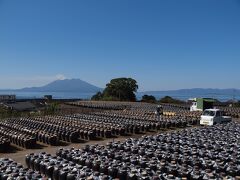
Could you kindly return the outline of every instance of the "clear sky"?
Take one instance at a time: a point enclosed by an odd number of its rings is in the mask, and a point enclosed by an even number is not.
[[[79,78],[94,84],[103,88],[109,80],[116,77],[131,77],[137,80],[141,90],[163,90],[200,87],[207,88],[240,88],[240,0],[63,0],[0,0],[0,89],[11,88],[18,88],[28,86],[40,86],[56,79],[71,78]]]

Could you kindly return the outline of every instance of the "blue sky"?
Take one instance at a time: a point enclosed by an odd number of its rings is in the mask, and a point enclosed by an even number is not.
[[[130,0],[64,0],[40,0],[36,1],[28,0],[0,0],[0,89],[9,88],[18,88],[28,86],[40,86],[57,79],[70,78],[80,78],[103,88],[110,79],[117,77],[131,77],[137,80],[141,90],[162,90],[199,87],[208,88],[240,88],[240,0],[234,0]]]

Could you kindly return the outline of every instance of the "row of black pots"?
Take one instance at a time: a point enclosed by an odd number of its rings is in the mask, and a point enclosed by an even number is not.
[[[0,135],[1,135],[9,139],[10,142],[18,146],[25,148],[31,148],[35,147],[36,143],[36,138],[32,136],[16,131],[8,128],[2,127],[0,127]]]
[[[39,173],[35,171],[31,170],[27,168],[25,168],[20,164],[19,164],[11,159],[5,158],[0,158],[0,180],[47,180],[47,178],[46,178]]]
[[[74,163],[70,161],[64,160],[63,158],[55,156],[52,156],[43,152],[39,154],[32,154],[26,155],[26,161],[27,167],[32,169],[51,179],[56,180],[75,180],[92,179],[96,179],[109,180],[113,179],[110,176],[95,172],[91,169],[86,166],[82,166]]]
[[[174,179],[178,178],[195,179],[212,179],[235,178],[239,178],[240,174],[240,146],[239,142],[240,132],[240,125],[236,123],[230,123],[226,125],[217,125],[213,127],[196,128],[178,131],[152,136],[145,136],[139,139],[129,139],[124,142],[115,142],[109,143],[105,146],[93,145],[88,145],[82,149],[59,149],[56,154],[56,155],[73,162],[82,166],[86,166],[96,171],[122,179],[138,179],[143,177],[143,173],[146,179]],[[125,176],[122,176],[122,172],[124,172]]]
[[[5,152],[9,149],[10,145],[10,140],[7,138],[3,136],[0,136],[0,152]]]

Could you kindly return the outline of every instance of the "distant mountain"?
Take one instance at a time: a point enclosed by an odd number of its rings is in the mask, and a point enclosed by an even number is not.
[[[46,85],[41,87],[35,87],[25,88],[16,90],[14,91],[29,92],[70,92],[89,93],[94,93],[102,90],[102,89],[86,82],[79,79],[67,79],[63,80],[57,80]]]
[[[188,93],[195,94],[214,94],[212,95],[216,94],[220,94],[218,95],[222,94],[227,95],[225,94],[231,95],[236,94],[240,94],[240,89],[225,89],[209,88],[194,88],[190,89],[184,89],[174,90],[158,91],[147,91],[142,93],[146,93],[154,94],[163,93],[171,93],[186,94],[190,94]]]
[[[150,95],[152,95],[158,98],[160,98],[166,96],[171,96],[180,99],[185,100],[189,98],[201,97],[218,98],[216,99],[226,100],[231,99],[235,96],[238,100],[240,96],[240,89],[222,89],[204,88],[194,88],[192,89],[184,89],[176,90],[158,91],[149,91],[138,93],[141,95],[145,94]]]
[[[55,91],[55,96],[64,97],[73,97],[71,96],[66,96],[66,94],[78,93],[88,93],[93,94],[99,91],[100,91],[104,90],[100,88],[79,79],[66,79],[64,80],[57,80],[44,86],[40,87],[33,87],[14,90],[12,89],[4,90],[0,90],[0,93],[9,94],[15,94],[20,95],[18,94],[27,92],[36,93],[43,93],[50,92],[54,94]],[[167,90],[165,91],[150,91],[140,92],[136,93],[138,99],[140,100],[142,96],[146,94],[148,95],[152,95],[159,99],[165,96],[169,96],[182,100],[186,100],[190,98],[200,97],[204,97],[215,98],[222,101],[227,101],[234,98],[235,99],[240,100],[240,89],[228,89],[198,88],[194,88],[192,89]],[[66,93],[62,95],[58,95],[58,93]],[[80,95],[79,94],[76,96],[78,97]]]

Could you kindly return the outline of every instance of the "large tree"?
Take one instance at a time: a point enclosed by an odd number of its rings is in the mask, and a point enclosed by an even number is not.
[[[136,101],[135,91],[136,93],[138,88],[137,81],[131,78],[115,78],[117,79],[112,79],[106,86],[105,90],[103,91],[104,99],[116,100],[125,101]]]
[[[164,103],[177,104],[184,104],[185,102],[178,99],[175,99],[169,96],[166,96],[159,100],[160,103]]]
[[[97,101],[102,100],[103,96],[104,95],[100,92],[97,92],[96,94],[92,96],[91,100]]]
[[[156,98],[154,96],[150,95],[143,95],[142,98],[141,102],[142,100],[142,102],[155,103],[156,102]]]

